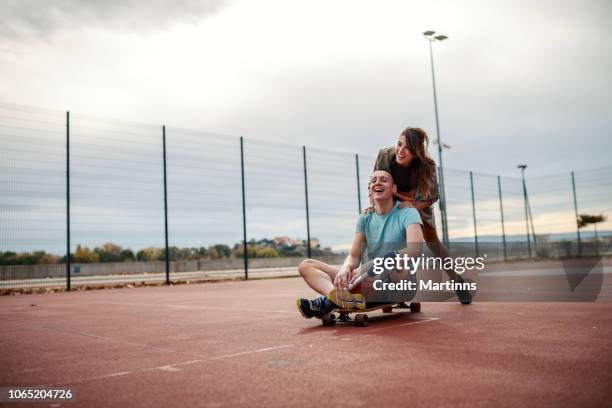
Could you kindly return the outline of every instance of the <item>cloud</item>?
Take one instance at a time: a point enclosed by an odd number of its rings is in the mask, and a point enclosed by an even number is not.
[[[46,37],[62,30],[78,28],[85,26],[95,26],[128,31],[153,31],[165,29],[169,26],[180,22],[185,23],[195,23],[204,17],[212,15],[229,4],[229,0],[178,0],[171,2],[160,0],[54,0],[42,2],[35,0],[7,0],[0,3],[0,14],[3,18],[3,23],[0,27],[0,38],[18,39],[31,36],[38,37]]]

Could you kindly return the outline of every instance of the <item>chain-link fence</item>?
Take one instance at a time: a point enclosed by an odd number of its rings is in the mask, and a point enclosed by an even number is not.
[[[0,103],[0,232],[0,288],[62,287],[137,282],[214,279],[220,277],[270,276],[296,272],[296,267],[306,256],[340,264],[352,240],[358,212],[369,205],[367,186],[375,157],[157,126],[152,126]],[[490,259],[511,259],[535,257],[567,257],[610,253],[612,220],[605,218],[612,209],[612,167],[541,177],[513,178],[445,168],[446,209],[451,250],[454,242],[473,242],[476,254],[481,243],[499,243],[499,253],[489,254]],[[442,238],[439,204],[434,204],[438,230]],[[578,229],[577,219],[587,222]]]

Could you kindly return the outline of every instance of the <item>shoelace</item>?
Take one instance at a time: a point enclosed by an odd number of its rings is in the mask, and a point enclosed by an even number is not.
[[[323,306],[324,306],[323,301],[324,303],[324,298],[321,297],[310,301],[310,305],[312,310],[322,310]]]

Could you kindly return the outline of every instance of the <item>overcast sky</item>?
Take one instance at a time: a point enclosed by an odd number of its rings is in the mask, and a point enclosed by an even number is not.
[[[70,110],[73,118],[73,241],[93,246],[109,240],[135,248],[162,244],[159,124],[167,124],[169,137],[170,230],[173,245],[197,245],[241,240],[238,135],[246,136],[248,238],[284,235],[303,238],[305,227],[300,145],[308,145],[311,233],[325,244],[340,248],[350,243],[357,209],[353,155],[327,154],[324,149],[359,154],[364,179],[379,148],[392,143],[405,126],[421,126],[436,138],[428,43],[421,33],[434,29],[450,38],[434,44],[442,141],[452,147],[444,152],[444,167],[519,178],[518,163],[526,163],[534,221],[538,233],[572,232],[575,226],[569,171],[610,167],[612,126],[612,3],[608,1],[416,1],[158,0],[4,0],[0,2],[0,92],[2,136],[3,185],[10,187],[3,203],[16,210],[0,220],[7,228],[2,247],[44,249],[55,242],[60,252],[63,244],[64,169],[63,164],[63,111]],[[468,172],[448,170],[446,180],[451,238],[471,236],[473,229]],[[580,211],[610,213],[611,171],[577,172]],[[479,234],[500,234],[496,179],[478,175],[475,182]],[[503,179],[507,234],[521,234],[524,226],[521,182]],[[80,114],[127,120],[155,126],[112,133],[113,144],[105,143],[117,122],[92,120]],[[15,117],[11,104],[47,108],[60,114],[39,113],[48,119],[28,124],[39,112],[25,110]],[[233,136],[223,139],[178,132],[178,127]],[[600,229],[611,229],[611,220]],[[435,146],[429,148],[437,161]]]
[[[608,142],[612,128],[612,29],[612,4],[608,1],[359,1],[189,0],[177,1],[5,0],[0,3],[0,101],[170,126],[174,126],[372,155],[379,148],[392,142],[404,126],[421,126],[434,136],[435,128],[428,45],[421,32],[429,28],[449,35],[449,40],[434,45],[442,139],[453,148],[445,152],[445,166],[513,176],[518,174],[515,164],[529,163],[528,173],[537,175],[608,166],[612,150]]]

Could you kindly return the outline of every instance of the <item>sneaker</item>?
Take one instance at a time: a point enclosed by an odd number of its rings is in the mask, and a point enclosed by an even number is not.
[[[461,304],[471,304],[472,302],[472,295],[470,291],[469,290],[457,289],[456,292],[458,298]],[[466,282],[462,277],[458,275],[457,277],[457,281],[461,283],[466,283]]]
[[[304,318],[311,318],[313,317],[320,318],[324,315],[330,313],[335,307],[333,303],[325,296],[321,296],[321,297],[311,300],[303,298],[298,298],[296,302],[298,309]]]
[[[353,294],[346,290],[333,289],[328,295],[329,300],[339,307],[343,309],[355,309],[364,310],[366,307],[366,301],[365,297],[361,294]]]

